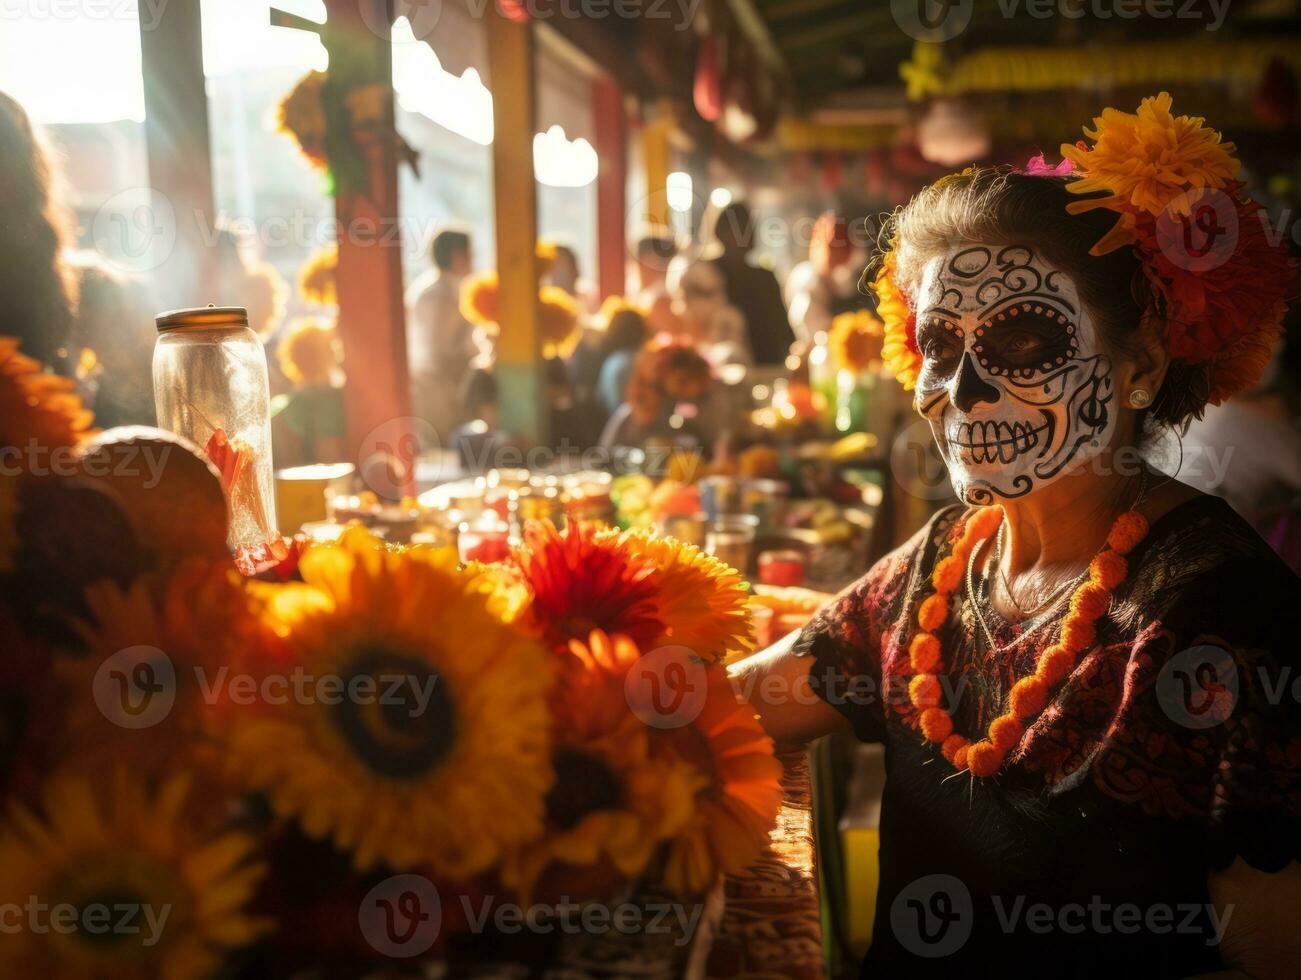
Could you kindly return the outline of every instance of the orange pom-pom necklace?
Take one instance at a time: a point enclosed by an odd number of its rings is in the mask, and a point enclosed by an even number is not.
[[[1058,642],[1040,653],[1034,674],[1017,680],[1008,695],[1009,711],[992,721],[986,737],[974,743],[954,732],[954,720],[947,709],[939,705],[939,675],[946,669],[937,632],[947,620],[952,594],[961,586],[960,578],[952,569],[965,567],[974,552],[1000,528],[1003,518],[1001,508],[987,505],[971,514],[950,556],[938,561],[930,579],[935,592],[920,604],[917,619],[919,629],[909,644],[909,661],[914,675],[909,685],[910,702],[919,710],[918,726],[925,740],[941,745],[941,754],[960,771],[966,770],[978,777],[993,776],[1002,766],[1006,755],[1014,748],[1032,718],[1039,714],[1050,700],[1054,687],[1066,678],[1080,654],[1092,644],[1096,632],[1094,623],[1107,613],[1113,590],[1124,581],[1128,571],[1124,555],[1138,545],[1148,533],[1148,520],[1131,508],[1117,517],[1108,534],[1105,548],[1091,561],[1087,575],[1072,593]]]

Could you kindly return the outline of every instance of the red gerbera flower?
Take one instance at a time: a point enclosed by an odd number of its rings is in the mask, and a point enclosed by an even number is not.
[[[542,636],[558,652],[567,652],[571,640],[587,641],[593,630],[626,635],[642,650],[650,649],[665,632],[665,624],[658,616],[656,569],[648,558],[634,554],[623,540],[616,536],[597,537],[593,529],[571,524],[563,533],[546,521],[526,527],[524,544],[514,557],[531,595],[530,615]]]

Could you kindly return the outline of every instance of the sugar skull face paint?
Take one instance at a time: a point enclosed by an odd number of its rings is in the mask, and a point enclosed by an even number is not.
[[[916,388],[915,407],[927,418],[960,499],[980,506],[1029,494],[1103,451],[1116,426],[1111,364],[1103,352],[1094,325],[1069,276],[1038,258],[1029,246],[965,246],[931,261],[925,268],[917,299],[917,345],[924,359]]]

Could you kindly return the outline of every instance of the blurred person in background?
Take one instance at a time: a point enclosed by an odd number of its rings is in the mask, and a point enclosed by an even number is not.
[[[611,453],[620,448],[645,448],[656,445],[695,449],[706,455],[710,453],[719,433],[712,405],[712,372],[709,364],[691,343],[676,340],[661,344],[653,344],[638,354],[628,381],[624,403],[612,414],[601,437],[600,448]]]
[[[746,330],[746,321],[740,310],[729,302],[724,278],[716,265],[710,261],[695,260],[681,268],[681,275],[669,277],[678,313],[676,334],[696,342],[714,366],[729,363],[751,364],[753,358]]]
[[[310,317],[291,324],[277,346],[276,355],[281,371],[292,386],[290,391],[276,396],[271,403],[274,454],[277,465],[283,467],[344,460],[346,424],[342,394],[343,374],[339,340],[334,328]]]
[[[675,311],[671,288],[667,285],[667,278],[670,267],[677,254],[677,244],[666,229],[642,237],[636,244],[636,272],[637,284],[636,301],[647,313],[647,318],[652,334],[666,333],[675,334],[679,329],[678,317]]]
[[[95,411],[96,425],[105,428],[121,425],[154,425],[155,409],[152,382],[152,355],[157,334],[153,318],[157,308],[143,282],[115,271],[95,252],[80,252],[71,254],[68,262],[77,274],[79,301],[69,346],[85,403]]]
[[[735,201],[720,210],[714,226],[714,237],[722,252],[711,261],[722,275],[728,300],[744,317],[751,356],[756,365],[783,365],[795,339],[777,278],[771,270],[752,263],[749,256],[754,244],[755,221],[746,203]]]
[[[793,328],[802,342],[811,343],[817,333],[829,331],[833,319],[839,314],[853,312],[863,307],[866,301],[858,289],[859,273],[867,258],[857,251],[849,238],[849,222],[832,211],[822,213],[813,226],[809,248],[809,258],[795,266],[787,280],[785,295]]]
[[[283,325],[288,288],[282,277],[275,268],[255,255],[253,244],[232,227],[219,220],[215,242],[216,304],[243,307],[247,310],[249,326],[265,341],[272,340]]]
[[[65,261],[64,250],[71,238],[67,215],[59,199],[60,184],[53,157],[40,130],[33,126],[20,104],[0,92],[0,300],[4,319],[0,334],[18,338],[21,352],[44,363],[48,368],[62,374],[71,373],[68,348],[77,298],[75,273]]]
[[[559,288],[578,301],[581,310],[590,311],[593,307],[594,291],[590,283],[582,278],[577,254],[570,246],[557,243],[554,247],[554,259],[550,269],[545,278],[548,284]]]
[[[457,394],[477,353],[474,328],[460,310],[461,287],[473,264],[472,243],[468,232],[455,228],[443,228],[431,237],[428,250],[432,267],[412,283],[406,296],[408,361],[412,384],[413,408],[417,416],[431,423],[440,436],[449,435],[462,417]]]
[[[623,404],[635,361],[650,337],[650,328],[646,319],[637,308],[623,306],[611,316],[603,338],[596,388],[598,406],[604,422]]]

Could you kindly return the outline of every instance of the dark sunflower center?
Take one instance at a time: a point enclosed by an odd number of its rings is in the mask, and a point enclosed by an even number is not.
[[[151,930],[144,912],[145,900],[138,893],[126,888],[116,889],[110,888],[88,894],[77,905],[77,938],[89,945],[103,947],[122,945],[139,946],[143,936],[147,936]]]
[[[546,798],[547,813],[552,823],[563,830],[570,830],[586,815],[595,811],[617,809],[623,802],[623,789],[619,779],[603,760],[574,749],[558,748],[553,755],[553,763],[556,773],[556,783]]]
[[[439,764],[453,747],[455,731],[455,706],[443,678],[423,661],[411,656],[387,650],[369,650],[361,652],[342,676],[344,691],[342,701],[332,708],[335,725],[359,759],[376,774],[393,779],[418,779]]]

